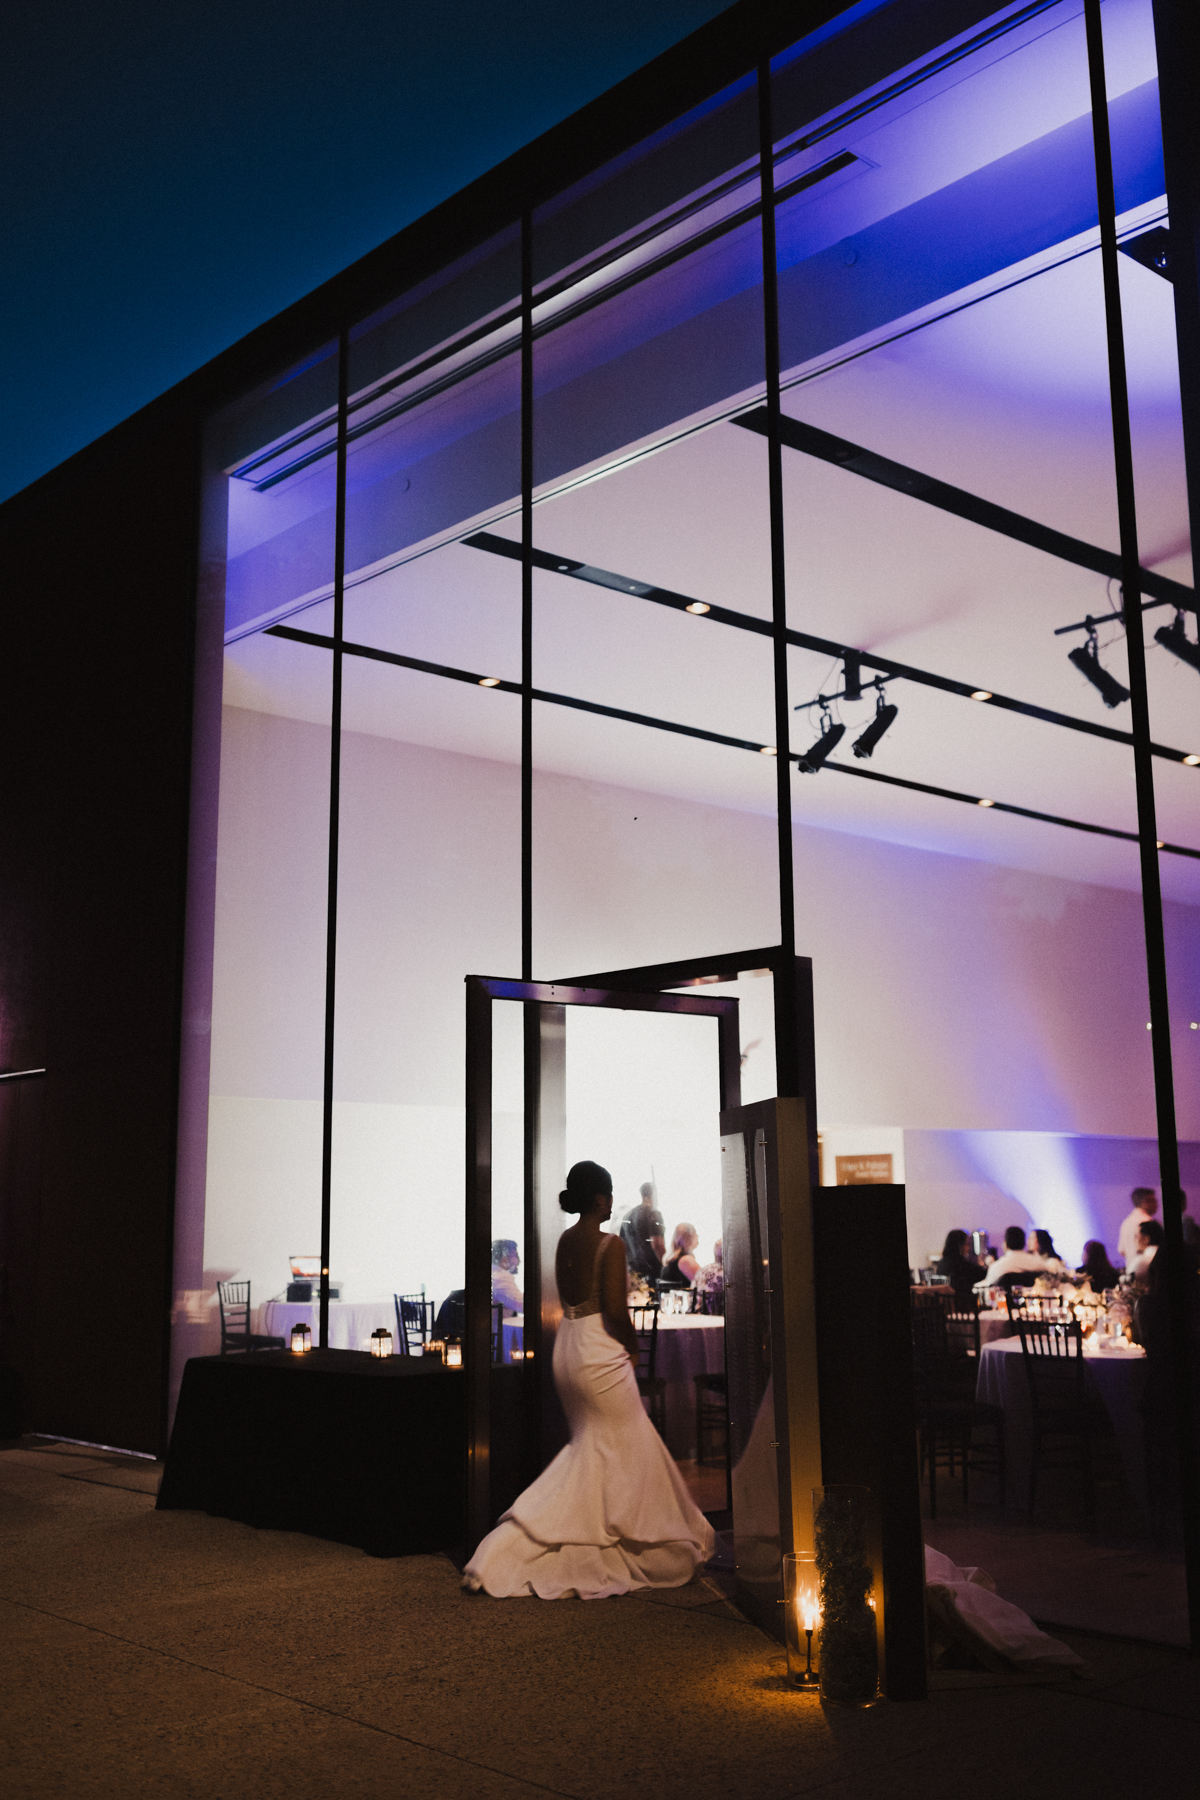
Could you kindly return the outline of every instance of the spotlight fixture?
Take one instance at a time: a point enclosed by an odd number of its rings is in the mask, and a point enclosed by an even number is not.
[[[844,673],[844,699],[856,701],[862,698],[861,660],[859,652],[847,650],[843,657]]]
[[[500,682],[500,678],[496,677],[485,677],[479,679],[478,685],[485,688],[492,688],[498,686]]]
[[[817,773],[841,741],[846,729],[844,724],[832,722],[827,708],[822,704],[820,718],[822,734],[815,744],[802,756],[798,758],[798,769],[805,773]]]
[[[684,610],[693,615],[703,615],[708,613],[711,609],[709,604],[699,601],[693,601],[686,606]]]
[[[1155,641],[1168,650],[1174,655],[1194,668],[1200,671],[1200,645],[1189,639],[1186,632],[1183,611],[1177,611],[1172,625],[1161,627],[1154,633]]]
[[[1106,706],[1111,709],[1130,699],[1130,692],[1103,667],[1099,660],[1095,622],[1089,615],[1086,621],[1087,637],[1086,644],[1068,652],[1068,659],[1099,692]]]
[[[872,722],[855,741],[852,747],[855,757],[861,759],[871,757],[880,740],[893,723],[898,715],[898,706],[886,703],[882,686],[878,691],[876,713]]]
[[[1184,765],[1193,767],[1200,766],[1200,755],[1191,754],[1183,758]]]
[[[989,701],[994,697],[991,691],[979,689],[971,692],[969,697],[974,701],[983,702]]]

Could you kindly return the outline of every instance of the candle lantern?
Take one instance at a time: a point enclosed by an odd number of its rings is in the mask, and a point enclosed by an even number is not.
[[[784,1609],[789,1679],[796,1685],[815,1690],[819,1681],[821,1615],[816,1557],[814,1553],[796,1553],[783,1556]]]
[[[821,1699],[858,1708],[874,1704],[878,1682],[877,1619],[871,1603],[873,1575],[867,1553],[869,1490],[863,1486],[840,1484],[813,1490],[815,1547],[819,1586],[821,1629],[819,1668]]]
[[[373,1331],[371,1339],[371,1354],[376,1357],[390,1357],[393,1349],[393,1339],[390,1330],[384,1327],[379,1327]]]
[[[443,1340],[431,1338],[424,1346],[424,1355],[436,1357],[445,1362],[445,1345]]]
[[[460,1341],[448,1341],[445,1345],[444,1361],[447,1367],[461,1368],[463,1363],[463,1347]]]
[[[290,1335],[290,1350],[296,1354],[307,1354],[311,1347],[311,1329],[307,1323],[300,1322],[292,1325]]]

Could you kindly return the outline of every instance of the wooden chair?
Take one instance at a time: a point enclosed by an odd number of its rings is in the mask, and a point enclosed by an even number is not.
[[[631,1309],[631,1316],[637,1336],[639,1349],[636,1373],[639,1393],[648,1403],[648,1411],[652,1423],[665,1441],[666,1425],[666,1381],[656,1374],[659,1310],[657,1304]]]
[[[1101,1399],[1087,1385],[1080,1324],[1018,1319],[1015,1323],[1021,1342],[1023,1363],[1030,1393],[1032,1429],[1028,1502],[1030,1517],[1035,1513],[1038,1474],[1043,1470],[1072,1469],[1080,1479],[1088,1523],[1094,1527],[1096,1514],[1094,1457],[1101,1440],[1115,1441],[1114,1427]]]
[[[432,1300],[426,1300],[423,1292],[415,1295],[394,1295],[397,1329],[397,1354],[408,1356],[420,1350],[430,1338],[432,1332],[434,1308]]]
[[[218,1282],[221,1331],[221,1355],[287,1348],[285,1338],[252,1333],[250,1329],[251,1313],[250,1282]]]
[[[977,1357],[954,1356],[947,1331],[951,1305],[939,1295],[913,1294],[911,1306],[916,1407],[919,1439],[919,1471],[922,1476],[928,1467],[930,1518],[937,1518],[937,1469],[960,1475],[964,1505],[969,1501],[969,1471],[997,1474],[1003,1501],[1006,1483],[1003,1415],[1001,1409],[976,1401],[973,1386],[978,1367]],[[976,1441],[976,1429],[991,1431],[992,1442]]]

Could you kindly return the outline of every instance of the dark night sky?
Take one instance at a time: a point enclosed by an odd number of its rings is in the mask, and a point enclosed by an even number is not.
[[[0,91],[0,326],[4,348],[0,499],[13,493],[492,165],[724,9],[726,0],[450,0],[428,7],[386,0],[42,0],[7,14]]]

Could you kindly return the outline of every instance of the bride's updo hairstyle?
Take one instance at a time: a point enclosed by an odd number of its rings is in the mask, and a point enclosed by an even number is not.
[[[566,1188],[560,1192],[559,1202],[563,1212],[584,1214],[591,1211],[597,1194],[612,1194],[612,1178],[610,1172],[593,1161],[582,1161],[573,1165],[568,1174]]]

